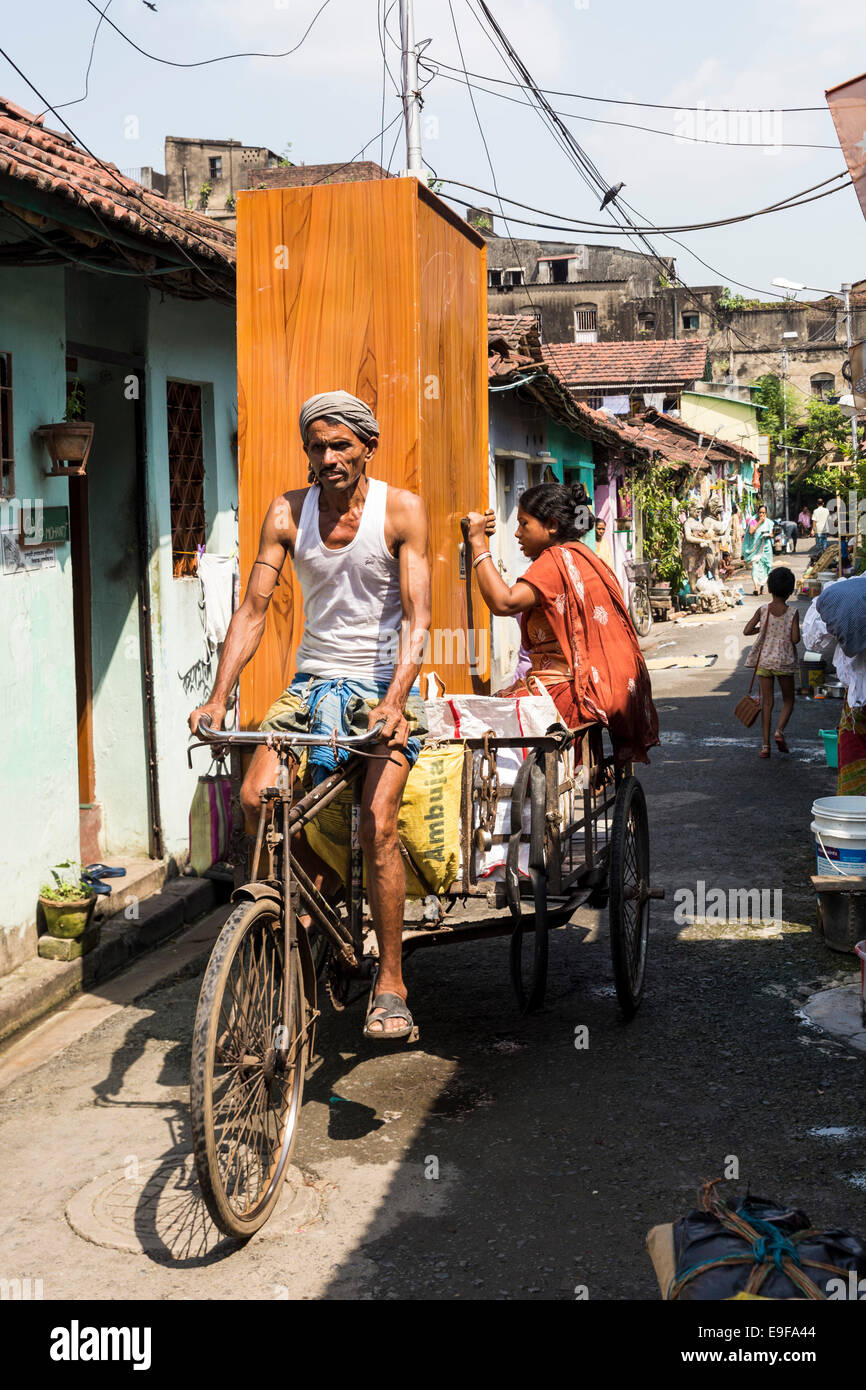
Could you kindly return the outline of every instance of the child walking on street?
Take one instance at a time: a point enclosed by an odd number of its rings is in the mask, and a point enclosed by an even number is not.
[[[770,733],[774,699],[774,679],[778,680],[782,698],[781,710],[775,737],[776,748],[785,754],[790,751],[783,733],[793,709],[794,699],[794,674],[796,666],[796,647],[800,640],[799,613],[795,607],[788,607],[787,601],[795,589],[795,575],[787,567],[778,567],[771,570],[766,584],[773,601],[756,610],[744,628],[744,636],[761,631],[758,641],[753,644],[746,659],[746,666],[757,668],[762,700],[761,718],[763,742],[759,757],[769,759],[771,750]]]

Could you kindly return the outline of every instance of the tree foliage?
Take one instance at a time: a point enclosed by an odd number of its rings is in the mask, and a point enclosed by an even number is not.
[[[777,375],[766,374],[757,380],[754,401],[758,411],[758,428],[761,433],[769,436],[772,455],[783,451],[786,445],[790,448],[794,447],[796,440],[795,428],[801,416],[800,399],[791,386],[786,386]]]
[[[830,452],[841,450],[850,440],[850,422],[838,406],[813,397],[808,403],[805,427],[800,433],[801,444],[808,452],[808,461],[810,465],[819,463]]]
[[[682,505],[675,495],[679,476],[673,468],[653,462],[646,471],[633,477],[627,489],[633,504],[641,509],[643,520],[644,555],[655,563],[657,578],[671,583],[672,592],[679,592],[684,576],[681,551],[681,529],[679,519]]]

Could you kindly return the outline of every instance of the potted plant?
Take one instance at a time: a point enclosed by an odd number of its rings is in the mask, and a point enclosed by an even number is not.
[[[92,422],[84,421],[85,400],[80,381],[76,377],[68,385],[64,421],[40,427],[36,432],[44,441],[54,466],[48,476],[79,476],[84,474],[93,438],[94,426]]]
[[[42,886],[39,893],[38,902],[44,916],[48,934],[59,939],[77,939],[83,936],[90,922],[97,900],[97,896],[91,885],[82,879],[81,866],[67,860],[57,865],[51,871],[53,881]]]

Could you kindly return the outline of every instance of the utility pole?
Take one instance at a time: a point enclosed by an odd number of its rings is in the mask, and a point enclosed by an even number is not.
[[[406,133],[407,167],[401,171],[401,177],[413,176],[423,179],[427,176],[422,161],[420,116],[422,103],[418,77],[418,50],[415,43],[413,0],[400,0],[400,26],[403,66],[403,91],[402,96]]]
[[[851,423],[852,449],[852,459],[856,470],[859,451],[857,412],[854,396],[853,374],[851,368],[852,335],[850,297],[852,286],[850,282],[842,284],[841,289],[845,310],[848,368],[851,375],[852,408]],[[859,546],[859,498],[853,521],[853,546],[851,559],[855,563]],[[841,535],[840,538],[840,550],[839,573],[841,578]],[[850,517],[847,525],[851,527]]]
[[[784,457],[784,489],[785,521],[789,521],[789,498],[788,487],[789,457],[787,435],[787,387],[788,353],[787,348],[783,347],[782,353],[783,415]]]
[[[846,330],[846,339],[848,356],[849,370],[851,365],[852,336],[850,298],[852,287],[851,283],[846,283],[841,286],[842,296],[845,308]],[[854,464],[858,462],[859,447],[856,405],[851,417],[852,451]],[[853,381],[851,386],[853,402]]]

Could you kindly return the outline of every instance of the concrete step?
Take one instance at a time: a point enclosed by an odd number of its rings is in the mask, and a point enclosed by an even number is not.
[[[112,889],[110,895],[100,895],[94,915],[96,922],[104,921],[141,903],[162,890],[172,866],[171,861],[145,858],[106,858],[100,861],[112,867],[122,867],[126,869],[126,877],[105,879],[104,883]]]
[[[0,1043],[16,1034],[79,992],[91,989],[123,968],[134,958],[152,949],[213,909],[226,896],[212,880],[186,877],[166,881],[161,892],[152,892],[145,901],[136,893],[127,893],[127,903],[118,894],[113,915],[95,920],[100,934],[98,944],[85,955],[72,960],[36,959],[28,961],[0,979]],[[127,880],[113,880],[114,884],[125,884]],[[139,886],[147,879],[137,879]]]

